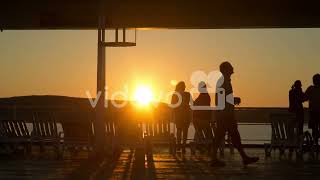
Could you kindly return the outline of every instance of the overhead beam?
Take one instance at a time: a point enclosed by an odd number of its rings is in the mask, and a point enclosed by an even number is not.
[[[311,1],[267,0],[106,0],[104,14],[107,20],[106,25],[109,28],[172,28],[195,29],[207,28],[211,29],[222,28],[309,28],[320,27],[320,12],[316,3]],[[72,29],[96,29],[98,26],[98,13],[101,8],[97,0],[2,0],[0,4],[0,29]]]

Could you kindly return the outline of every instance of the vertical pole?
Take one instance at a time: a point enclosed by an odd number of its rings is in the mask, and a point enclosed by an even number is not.
[[[135,27],[135,42],[136,44],[137,35],[137,31]]]
[[[115,33],[115,42],[118,42],[118,28],[116,28]]]
[[[123,30],[123,42],[126,42],[126,31],[125,33],[126,29],[124,27]]]
[[[97,105],[95,108],[96,116],[94,123],[95,141],[95,152],[97,156],[102,156],[104,152],[105,142],[106,141],[105,136],[105,112],[106,114],[105,107],[105,54],[105,48],[102,43],[105,39],[105,21],[103,17],[99,17],[98,39],[97,61],[97,97],[99,97]]]

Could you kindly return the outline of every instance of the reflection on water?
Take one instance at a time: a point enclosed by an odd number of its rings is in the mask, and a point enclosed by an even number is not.
[[[239,124],[239,129],[243,143],[246,144],[262,144],[270,141],[271,139],[271,127],[272,126],[263,124],[261,125],[253,124],[255,125],[243,125]],[[188,134],[188,139],[192,140],[194,138],[195,130],[194,126],[191,123]],[[171,123],[171,132],[176,132],[173,127],[175,126],[173,125],[175,124]]]
[[[239,124],[239,130],[241,135],[242,141],[245,144],[263,144],[270,141],[271,139],[271,126],[269,125],[263,125],[265,124],[259,125],[256,124],[252,125],[243,125]],[[193,125],[191,123],[188,134],[188,139],[191,140],[194,138],[195,130]],[[27,125],[29,132],[32,132],[32,123],[27,123]],[[176,133],[176,131],[172,122],[170,126],[170,131]],[[62,132],[63,130],[61,124],[57,124],[58,132]],[[308,126],[304,126],[304,130],[308,130]]]
[[[271,140],[271,126],[269,125],[239,125],[239,129],[243,143],[246,144],[262,144],[267,142]],[[188,135],[188,139],[192,139],[194,138],[195,130],[193,125],[191,125],[189,129]]]
[[[245,144],[263,144],[271,141],[271,125],[264,125],[266,124],[259,125],[253,124],[255,125],[242,125],[240,123],[238,128],[242,139],[242,142]],[[188,139],[193,139],[194,137],[195,130],[192,124],[189,129],[188,135]],[[304,131],[308,130],[311,131],[311,130],[307,128],[309,127],[306,125],[305,124]]]

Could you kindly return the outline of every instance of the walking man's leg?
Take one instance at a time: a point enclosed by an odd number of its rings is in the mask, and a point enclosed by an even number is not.
[[[260,159],[257,157],[250,157],[246,154],[242,145],[241,140],[240,134],[238,130],[237,122],[234,120],[229,120],[226,122],[227,130],[231,138],[231,140],[235,148],[237,149],[241,156],[243,161],[244,166],[245,165],[257,162]]]
[[[217,125],[216,127],[214,140],[213,144],[212,155],[211,166],[216,167],[226,166],[225,165],[225,163],[219,160],[218,160],[217,156],[217,152],[220,145],[225,136],[225,129],[221,121],[217,121]]]

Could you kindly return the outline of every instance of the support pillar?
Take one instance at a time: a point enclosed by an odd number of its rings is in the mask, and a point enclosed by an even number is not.
[[[103,155],[105,146],[106,145],[105,126],[106,109],[105,108],[105,85],[106,87],[105,76],[106,75],[105,68],[106,62],[105,55],[105,46],[104,48],[103,43],[105,40],[105,20],[104,16],[99,18],[98,39],[97,61],[97,94],[96,98],[99,98],[97,104],[95,108],[96,116],[94,123],[95,143],[95,151],[96,155],[101,156]]]

